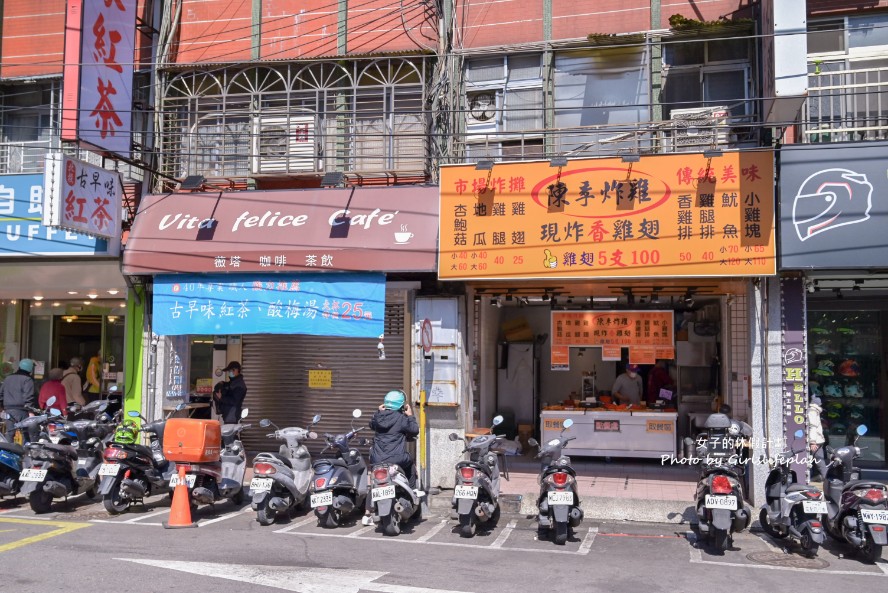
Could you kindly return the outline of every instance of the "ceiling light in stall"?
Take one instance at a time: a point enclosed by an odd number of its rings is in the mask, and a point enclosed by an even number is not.
[[[98,294],[94,292],[90,292],[92,293],[88,293],[87,296],[90,299],[96,299],[98,296]]]
[[[36,301],[41,301],[45,298],[44,297],[39,295],[35,295],[31,298]]]
[[[119,307],[124,308],[126,307],[126,302],[120,302],[119,305]]]
[[[120,291],[117,289],[110,289],[106,291],[111,295],[117,295]]]
[[[30,306],[35,307],[41,307],[42,305],[42,303],[40,302],[35,302]]]
[[[53,307],[57,307],[61,306],[61,303],[59,302],[53,302],[52,305]]]

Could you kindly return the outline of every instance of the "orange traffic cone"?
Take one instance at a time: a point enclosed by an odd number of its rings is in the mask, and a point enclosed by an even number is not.
[[[163,527],[168,529],[177,528],[185,528],[198,527],[197,523],[192,522],[188,488],[186,482],[186,475],[184,467],[180,465],[178,469],[178,482],[175,488],[172,501],[169,521],[163,522]]]

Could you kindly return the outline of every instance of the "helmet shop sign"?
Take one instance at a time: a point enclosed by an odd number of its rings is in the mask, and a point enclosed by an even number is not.
[[[883,267],[888,257],[888,244],[885,240],[885,225],[888,220],[888,180],[884,155],[888,149],[888,142],[869,142],[865,143],[842,143],[795,145],[782,148],[780,154],[779,206],[780,218],[780,269],[856,268]]]

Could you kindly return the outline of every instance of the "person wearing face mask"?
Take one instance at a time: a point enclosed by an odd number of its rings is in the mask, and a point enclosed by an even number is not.
[[[639,369],[638,365],[632,364],[628,364],[625,372],[617,377],[612,388],[612,395],[622,404],[632,404],[636,405],[640,403],[643,395],[643,382],[641,378],[638,374]]]
[[[247,389],[244,379],[241,373],[241,364],[236,361],[231,361],[223,370],[228,376],[228,381],[216,386],[214,397],[217,403],[217,409],[224,424],[235,424],[239,422]]]

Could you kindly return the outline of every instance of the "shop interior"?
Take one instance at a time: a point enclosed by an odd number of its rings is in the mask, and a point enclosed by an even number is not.
[[[863,467],[885,468],[886,461],[885,428],[888,422],[885,395],[888,390],[888,291],[888,278],[863,277],[812,277],[807,283],[807,323],[808,333],[809,391],[821,398],[823,411],[821,418],[827,443],[835,447],[842,446],[853,440],[858,425],[867,425],[867,434],[857,443],[862,449],[859,464]]]
[[[573,414],[581,414],[589,424],[598,412],[631,412],[648,420],[667,418],[675,424],[669,436],[646,453],[625,449],[625,456],[659,457],[659,453],[680,455],[680,444],[685,436],[694,436],[708,415],[725,403],[732,405],[736,417],[745,418],[748,408],[748,362],[741,368],[730,368],[739,360],[728,351],[737,343],[727,319],[737,322],[739,311],[734,307],[735,295],[745,295],[746,286],[744,282],[702,283],[694,286],[603,282],[586,284],[551,286],[474,286],[472,296],[475,304],[477,359],[475,412],[478,426],[484,426],[494,414],[502,414],[506,418],[503,428],[508,435],[524,440],[531,435],[545,438],[549,416],[559,418],[569,413],[577,427],[578,421]],[[675,358],[665,360],[669,379],[665,382],[661,369],[655,390],[658,396],[646,398],[655,361],[639,366],[643,386],[642,403],[630,409],[611,398],[613,384],[629,363],[629,348],[620,348],[619,360],[603,359],[603,348],[578,345],[570,348],[568,370],[552,370],[550,334],[552,311],[672,311]],[[630,439],[628,414],[607,418],[622,418],[623,441]],[[747,324],[744,303],[741,323]]]

